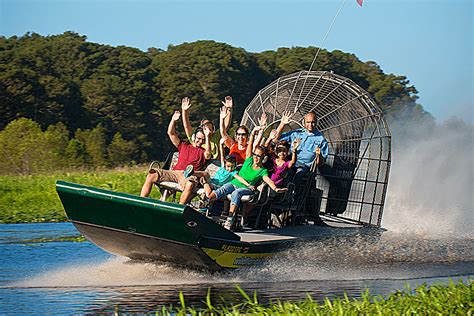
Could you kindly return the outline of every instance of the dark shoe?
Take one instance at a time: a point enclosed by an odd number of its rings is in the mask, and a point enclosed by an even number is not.
[[[194,168],[193,165],[188,165],[184,171],[184,177],[186,178],[190,177],[193,173],[194,172]]]

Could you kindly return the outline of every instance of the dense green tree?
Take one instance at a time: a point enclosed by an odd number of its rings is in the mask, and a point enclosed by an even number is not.
[[[235,48],[229,45],[210,41],[198,41],[175,46],[171,46],[166,52],[153,56],[153,67],[158,74],[155,80],[161,96],[160,109],[165,110],[166,117],[162,120],[167,121],[174,110],[180,109],[181,97],[190,96],[193,106],[190,113],[200,113],[191,118],[195,124],[205,116],[217,123],[221,102],[227,94],[233,96],[235,103],[235,119],[239,119],[245,107],[261,87],[264,80],[264,74],[258,67],[257,62],[253,55],[240,48]]]
[[[147,126],[153,126],[156,121],[155,117],[150,114],[159,98],[159,94],[154,90],[151,73],[148,67],[150,59],[138,50],[123,47],[119,47],[111,53],[107,60],[97,70],[91,77],[83,81],[81,92],[84,99],[84,108],[96,118],[93,122],[100,123],[104,126],[106,134],[110,137],[117,132],[137,141],[142,149],[149,151],[152,146],[152,136]]]
[[[115,47],[88,42],[86,37],[72,32],[66,32],[60,35],[42,36],[31,32],[19,37],[0,37],[0,131],[19,117],[28,118],[39,124],[40,131],[54,124],[57,135],[47,142],[55,143],[54,147],[60,147],[69,166],[85,164],[91,166],[103,166],[123,158],[111,158],[106,155],[118,155],[118,151],[109,151],[107,146],[119,132],[124,143],[131,142],[136,146],[128,159],[140,162],[163,158],[172,147],[166,134],[166,127],[173,111],[180,109],[180,99],[188,95],[194,103],[190,113],[193,126],[197,126],[198,121],[205,117],[217,123],[220,101],[227,95],[231,95],[235,102],[233,117],[234,127],[240,120],[244,109],[260,89],[281,76],[303,70],[308,70],[318,49],[314,47],[281,48],[260,53],[249,53],[243,49],[212,41],[199,41],[170,47],[166,50],[150,48],[146,53],[134,48],[122,46]],[[374,61],[362,62],[355,55],[336,50],[331,52],[321,49],[312,69],[330,71],[349,78],[368,91],[391,119],[434,120],[417,102],[417,90],[404,75],[385,74]],[[71,134],[78,131],[70,141],[66,135]],[[61,159],[56,156],[57,166],[61,165]]]
[[[30,119],[24,118],[20,118],[8,124],[4,130],[0,132],[0,172],[6,174],[30,174],[64,168],[66,164],[64,153],[69,140],[67,130],[63,124],[52,125],[43,133],[39,124]]]
[[[2,161],[1,168],[3,173],[29,174],[34,171],[38,171],[38,166],[42,159],[41,151],[42,137],[41,127],[35,122],[30,119],[21,118],[8,124],[4,130],[0,132],[0,156]]]
[[[75,137],[83,146],[87,155],[85,160],[88,165],[95,167],[102,167],[107,165],[106,154],[106,138],[105,131],[102,125],[98,124],[95,128],[86,130],[78,129],[75,133]]]
[[[44,164],[49,167],[46,169],[51,170],[63,168],[68,168],[68,162],[65,156],[65,152],[69,142],[69,133],[65,125],[61,122],[54,125],[50,125],[43,134],[43,142],[44,140],[43,149],[46,154],[42,159]]]
[[[87,166],[87,153],[84,144],[78,140],[72,137],[69,141],[64,153],[65,158],[67,162],[68,168],[78,168],[82,167]]]
[[[85,38],[73,33],[67,33],[57,36],[45,37],[32,33],[19,38],[14,37],[9,39],[0,41],[0,91],[5,93],[0,95],[1,105],[0,113],[4,114],[0,126],[4,126],[10,121],[18,117],[28,117],[38,122],[44,128],[51,124],[63,121],[69,128],[73,128],[83,123],[75,124],[77,120],[84,116],[80,107],[81,101],[78,91],[78,83],[82,80],[79,76],[83,67],[77,64],[81,62],[81,45],[92,45],[85,42]]]
[[[124,140],[120,133],[116,133],[113,138],[107,149],[108,157],[111,166],[121,166],[130,165],[134,160],[136,156],[137,147],[133,142]]]
[[[20,118],[9,123],[4,130],[0,132],[0,174],[14,174],[25,175],[58,170],[63,170],[88,167],[92,168],[108,166],[114,167],[133,164],[137,155],[137,146],[131,141],[124,140],[120,133],[116,133],[111,142],[107,144],[103,126],[99,124],[96,128],[83,130],[78,129],[75,134],[75,138],[70,139],[66,127],[61,123],[51,125],[43,132],[39,124],[30,119]]]

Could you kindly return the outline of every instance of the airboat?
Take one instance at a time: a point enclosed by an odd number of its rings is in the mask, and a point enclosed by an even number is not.
[[[228,268],[241,268],[257,265],[300,242],[330,238],[341,236],[378,235],[382,232],[381,223],[388,182],[391,159],[391,138],[388,126],[380,109],[368,93],[351,80],[329,71],[299,71],[279,78],[258,92],[245,110],[241,123],[252,129],[257,123],[256,118],[265,112],[270,122],[268,130],[279,124],[282,114],[290,110],[292,114],[288,129],[301,128],[306,113],[314,111],[318,118],[317,127],[329,142],[329,155],[324,164],[311,169],[299,190],[290,189],[284,195],[272,197],[264,188],[248,200],[255,212],[252,225],[235,232],[223,228],[218,217],[188,205],[180,205],[171,201],[157,200],[57,180],[56,188],[68,217],[79,231],[89,240],[107,252],[137,260],[154,260],[188,267],[215,271]],[[163,197],[171,188],[162,187]],[[301,198],[295,200],[295,194],[302,194]]]

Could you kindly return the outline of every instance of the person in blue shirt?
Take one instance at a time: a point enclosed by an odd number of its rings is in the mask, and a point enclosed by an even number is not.
[[[317,121],[316,115],[314,112],[307,113],[304,118],[304,128],[301,128],[282,133],[283,128],[289,123],[290,117],[288,113],[285,113],[282,118],[276,132],[275,138],[282,140],[287,140],[291,145],[295,139],[300,138],[301,140],[300,144],[297,149],[297,157],[296,167],[299,168],[308,170],[316,159],[317,164],[320,165],[324,162],[328,154],[328,145],[327,141],[319,130],[316,129]]]
[[[215,175],[210,179],[209,173],[205,172],[200,180],[205,192],[207,197],[209,196],[213,189],[216,189],[233,180],[234,176],[237,172],[236,167],[236,157],[232,154],[228,155],[224,157],[223,152],[224,154],[223,145],[226,138],[222,138],[219,143],[220,158],[221,162],[221,167],[217,171]]]
[[[317,165],[323,164],[328,155],[328,143],[320,131],[316,128],[317,122],[317,118],[315,112],[308,112],[304,118],[304,128],[301,128],[282,133],[283,128],[290,122],[290,117],[289,113],[285,113],[282,117],[279,125],[276,131],[275,139],[285,140],[292,144],[296,139],[300,138],[300,144],[296,150],[297,160],[295,165],[296,171],[293,181],[295,183],[295,187],[298,188],[302,178],[309,170],[315,160]]]

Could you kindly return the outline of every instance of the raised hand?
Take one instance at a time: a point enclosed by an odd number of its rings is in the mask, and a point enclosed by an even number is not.
[[[183,111],[187,111],[191,106],[191,103],[189,98],[188,97],[184,97],[182,100],[182,102],[181,107]]]
[[[181,115],[182,114],[178,111],[175,111],[172,117],[172,121],[178,121]]]
[[[290,121],[291,113],[292,112],[288,111],[286,112],[285,112],[281,118],[281,123],[285,125],[289,123]]]
[[[260,126],[260,127],[265,128],[267,123],[267,116],[265,112],[263,112],[261,116],[258,120],[258,122]]]
[[[301,140],[301,138],[297,138],[293,141],[292,146],[293,150],[296,150],[299,146],[301,143],[302,138]]]
[[[256,126],[255,126],[251,132],[251,134],[257,134],[261,129],[262,131],[262,127],[258,125]]]
[[[225,119],[229,113],[229,111],[227,107],[226,106],[222,106],[224,107],[221,107],[220,112],[220,119]]]
[[[219,142],[220,145],[224,145],[225,144],[228,137],[226,136],[227,137],[222,137]]]
[[[277,134],[277,130],[275,129],[273,129],[270,133],[268,137],[268,139],[273,139],[273,140],[275,139]]]
[[[225,97],[225,103],[223,100],[222,103],[227,109],[231,110],[233,106],[233,102],[232,97],[228,96]]]
[[[207,126],[209,125],[205,125],[202,127],[203,131],[203,132],[206,138],[208,138],[211,133],[211,131],[209,127]]]

